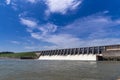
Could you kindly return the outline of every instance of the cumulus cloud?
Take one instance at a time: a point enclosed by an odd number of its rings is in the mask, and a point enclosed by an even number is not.
[[[62,1],[58,0],[46,0],[46,3],[48,7],[48,10],[46,12],[48,15],[51,11],[51,13],[55,13],[55,12],[64,14],[69,10],[73,10],[77,8],[79,4],[80,5],[82,2],[82,0],[60,0]]]

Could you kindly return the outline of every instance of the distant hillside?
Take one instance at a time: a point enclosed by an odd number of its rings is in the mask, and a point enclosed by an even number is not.
[[[27,52],[15,53],[7,53],[3,52],[5,53],[0,53],[0,57],[5,58],[12,58],[25,59],[36,59],[37,58],[37,54],[36,56],[35,52]]]

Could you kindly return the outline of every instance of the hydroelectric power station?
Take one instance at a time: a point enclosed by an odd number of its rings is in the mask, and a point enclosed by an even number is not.
[[[35,53],[39,55],[39,58],[37,59],[42,60],[76,60],[87,61],[91,61],[106,60],[120,60],[120,45],[107,45],[105,46],[98,46],[86,47],[76,48],[64,49],[48,50],[38,51]]]

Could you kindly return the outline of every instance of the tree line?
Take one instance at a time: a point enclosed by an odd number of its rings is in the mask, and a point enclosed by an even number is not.
[[[14,52],[4,51],[6,52],[0,52],[0,54],[14,54]]]

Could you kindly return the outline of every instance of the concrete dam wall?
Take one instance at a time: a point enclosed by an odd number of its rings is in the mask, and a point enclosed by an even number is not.
[[[46,50],[37,52],[37,54],[41,54],[39,56],[39,60],[75,60],[90,61],[96,61],[97,60],[97,56],[100,55],[101,55],[101,53],[106,49],[102,46],[97,46],[95,47],[89,47],[77,48],[63,49],[50,50]]]
[[[48,50],[41,51],[37,51],[36,54],[40,55],[39,56],[38,60],[77,60],[86,61],[90,61],[105,60],[110,60],[110,59],[114,60],[114,57],[116,61],[117,59],[115,58],[119,58],[120,61],[120,45],[108,45],[106,46],[98,46],[88,47],[76,48],[64,49]]]

